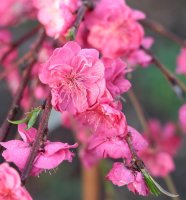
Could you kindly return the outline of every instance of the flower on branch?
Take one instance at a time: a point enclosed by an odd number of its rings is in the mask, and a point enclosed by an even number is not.
[[[75,148],[79,145],[78,144],[70,145],[66,143],[56,142],[51,142],[49,140],[43,141],[42,142],[42,143],[33,164],[31,175],[35,176],[42,172],[44,170],[49,170],[55,168],[62,162],[67,159],[70,163],[71,162],[74,155],[70,150],[71,148]],[[22,171],[24,168],[30,153],[31,149],[36,137],[37,131],[35,128],[31,128],[28,130],[26,130],[27,126],[26,124],[19,124],[18,127],[18,131],[23,141],[19,140],[11,140],[7,142],[1,142],[0,145],[7,149],[5,150],[4,150],[2,155],[6,161],[11,162],[12,162]]]
[[[0,165],[0,199],[3,200],[19,200],[17,199],[24,200],[32,200],[32,199],[30,195],[25,188],[26,187],[21,186],[21,182],[20,177],[18,173],[14,168],[10,167],[7,163],[4,163]]]

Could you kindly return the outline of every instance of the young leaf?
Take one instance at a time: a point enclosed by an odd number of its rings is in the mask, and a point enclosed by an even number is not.
[[[163,189],[150,175],[147,171],[146,169],[141,169],[141,171],[144,177],[145,181],[149,188],[152,194],[156,195],[157,196],[161,194],[162,193],[170,197],[178,197],[179,195],[172,194]]]
[[[18,125],[18,124],[25,123],[29,120],[27,115],[25,118],[19,120],[13,121],[12,121],[8,119],[8,123],[9,121],[10,123]]]
[[[33,126],[35,123],[37,119],[37,118],[41,111],[41,107],[36,107],[38,108],[34,108],[29,114],[29,118],[26,130],[30,129],[32,126],[33,128]]]

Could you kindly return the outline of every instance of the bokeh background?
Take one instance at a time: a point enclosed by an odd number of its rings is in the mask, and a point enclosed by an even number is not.
[[[177,122],[178,113],[178,109],[183,102],[178,99],[161,73],[154,66],[150,66],[148,69],[138,68],[132,76],[131,80],[133,84],[133,88],[143,108],[147,118],[157,118],[162,122],[173,121]],[[27,182],[27,187],[33,197],[34,200],[82,200],[82,191],[81,166],[77,156],[76,156],[72,164],[66,162],[59,167],[56,171],[47,172],[42,174],[39,178],[30,178]],[[128,4],[134,8],[142,10],[146,13],[148,18],[156,20],[160,22],[171,31],[186,39],[186,11],[185,13],[186,4],[186,0],[128,0]],[[180,47],[171,41],[148,30],[147,34],[155,37],[155,44],[153,47],[153,51],[164,64],[169,67],[170,70],[175,71],[176,63],[176,57],[179,53]],[[176,171],[171,174],[175,184],[181,200],[186,200],[186,141],[180,150],[177,157],[175,159],[176,167]],[[61,128],[60,116],[54,112],[53,113],[50,122],[50,128],[52,135],[52,140],[60,139],[67,142],[72,143],[74,142],[71,132]],[[131,193],[124,187],[113,187],[114,194],[113,200],[135,200],[147,199],[152,200],[157,199],[166,200],[171,199],[162,195],[159,197],[140,197]],[[0,119],[1,123],[6,115],[12,99],[5,82],[0,81],[0,100],[1,104]],[[134,126],[138,130],[142,129],[139,122],[133,107],[130,102],[126,94],[125,97],[126,101],[124,104],[125,113],[127,117],[129,124]],[[21,28],[14,30],[16,38],[20,33],[24,33],[24,31],[31,28],[32,24],[24,24]],[[101,180],[99,186],[103,192],[105,182]],[[167,188],[163,180],[157,179],[164,188]],[[186,77],[179,76],[182,80],[186,82]],[[105,199],[101,194],[100,200]],[[20,51],[24,51],[25,46]]]

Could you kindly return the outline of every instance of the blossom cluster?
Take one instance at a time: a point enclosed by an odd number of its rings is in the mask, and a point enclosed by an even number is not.
[[[153,58],[145,51],[150,49],[154,41],[151,37],[146,36],[144,29],[140,22],[146,18],[145,14],[128,6],[124,0],[105,0],[93,1],[94,5],[93,10],[86,7],[85,12],[78,27],[74,25],[79,16],[82,6],[86,6],[86,2],[78,0],[10,0],[1,2],[0,15],[2,19],[0,23],[0,43],[1,47],[0,56],[6,75],[5,77],[12,94],[16,95],[18,89],[22,83],[23,77],[18,67],[19,63],[23,64],[17,49],[13,49],[9,55],[5,56],[8,50],[12,48],[13,39],[11,32],[7,27],[21,24],[25,20],[37,21],[44,30],[47,36],[39,47],[40,51],[36,53],[37,61],[33,64],[29,78],[30,82],[25,86],[20,104],[23,110],[27,111],[33,106],[51,94],[51,106],[62,115],[62,125],[73,130],[77,143],[71,145],[58,141],[54,142],[49,140],[47,133],[43,133],[38,150],[34,159],[29,175],[37,176],[45,170],[50,170],[56,168],[65,160],[71,162],[75,154],[70,150],[79,147],[79,156],[84,167],[92,167],[104,159],[110,159],[114,162],[112,167],[106,176],[107,180],[118,186],[127,186],[131,192],[141,195],[146,196],[152,191],[148,184],[142,169],[148,170],[153,176],[165,177],[176,168],[173,159],[180,146],[181,140],[177,133],[177,128],[175,124],[170,122],[162,126],[158,120],[149,120],[148,129],[144,134],[140,134],[135,128],[130,126],[125,115],[125,108],[122,104],[123,94],[128,92],[132,86],[131,82],[127,79],[127,75],[133,71],[136,66],[148,67]],[[6,162],[12,162],[18,169],[20,173],[24,172],[25,167],[30,157],[34,145],[37,140],[38,132],[36,128],[30,127],[23,121],[17,125],[20,138],[7,141],[1,141],[0,145],[4,148],[2,155],[5,161],[0,167],[0,199],[32,199],[21,183],[20,177],[16,170],[9,166]],[[178,66],[175,72],[186,74],[185,56],[186,52],[184,47],[177,60]],[[183,132],[186,133],[186,104],[179,109],[179,124]],[[74,41],[68,41],[70,33],[75,35]],[[143,164],[141,168],[135,163],[139,161]],[[74,34],[72,28],[77,28]],[[28,47],[32,49],[32,45]]]

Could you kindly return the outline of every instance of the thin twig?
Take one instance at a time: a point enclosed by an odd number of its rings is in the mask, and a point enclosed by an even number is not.
[[[29,77],[33,66],[37,59],[36,60],[36,56],[33,56],[30,60],[27,67],[24,72],[24,76],[22,82],[17,90],[16,94],[14,98],[10,109],[5,120],[1,126],[0,131],[0,141],[4,141],[5,137],[6,138],[11,126],[11,124],[6,120],[14,120],[15,117],[17,113],[17,110],[18,108],[23,95],[24,90],[29,80]],[[42,28],[40,31],[40,34],[36,42],[31,51],[34,51],[36,54],[41,45],[44,40],[45,36],[44,30]]]
[[[155,65],[162,73],[164,76],[168,81],[171,85],[174,91],[177,95],[179,98],[183,98],[184,94],[186,94],[186,85],[180,80],[170,71],[169,71],[165,65],[161,63],[157,57],[149,50],[143,48],[144,51],[152,57],[152,59],[151,63]]]
[[[129,93],[128,91],[129,97],[130,99],[138,116],[142,126],[149,139],[151,139],[150,136],[150,134],[147,121],[143,113],[143,111],[142,107],[139,102],[136,96],[132,90],[131,89]],[[165,177],[164,179],[169,190],[172,194],[177,194],[176,188],[170,176]],[[127,137],[126,139],[130,149],[133,155],[133,157],[135,157],[136,159],[137,154],[136,154],[134,149],[133,151],[133,147],[131,143],[130,137]],[[179,200],[179,197],[174,198],[172,199],[175,200],[173,199]],[[140,165],[140,162],[139,163]]]
[[[162,35],[168,38],[176,43],[181,46],[186,47],[186,41],[173,33],[166,29],[163,25],[158,22],[152,20],[146,19],[144,20],[141,21],[141,22],[143,25],[157,33]]]
[[[10,54],[12,52],[18,47],[22,44],[28,39],[34,35],[34,34],[38,32],[41,27],[40,25],[36,27],[29,32],[24,35],[24,36],[19,39],[14,43],[12,44],[10,48],[6,51],[0,60],[0,63],[3,63]]]
[[[132,105],[133,105],[139,120],[143,129],[145,133],[149,135],[149,133],[148,122],[147,122],[145,117],[144,114],[143,110],[135,94],[132,90],[133,89],[130,89],[127,94],[128,94],[129,97],[132,103]]]
[[[29,175],[33,165],[34,161],[36,157],[41,144],[42,139],[46,129],[48,129],[48,122],[52,107],[51,102],[51,93],[48,97],[44,106],[44,110],[41,119],[38,129],[36,138],[33,144],[30,154],[28,158],[25,166],[22,173],[21,178],[22,181],[25,181]]]

